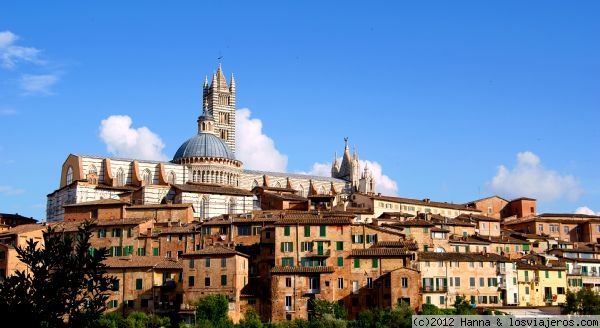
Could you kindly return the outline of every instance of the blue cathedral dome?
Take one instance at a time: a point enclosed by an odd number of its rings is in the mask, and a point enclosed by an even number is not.
[[[181,145],[177,151],[173,159],[173,162],[184,158],[201,157],[226,158],[226,159],[235,160],[234,154],[222,139],[211,133],[201,132],[188,140]]]

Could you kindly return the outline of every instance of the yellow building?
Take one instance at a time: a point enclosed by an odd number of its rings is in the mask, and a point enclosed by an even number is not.
[[[564,265],[553,265],[551,266],[524,261],[517,264],[517,277],[519,289],[519,306],[555,306],[566,302],[567,279],[566,268]]]

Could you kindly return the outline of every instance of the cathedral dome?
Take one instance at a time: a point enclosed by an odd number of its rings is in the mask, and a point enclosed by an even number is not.
[[[223,158],[231,160],[235,160],[234,154],[222,139],[211,133],[205,133],[201,132],[188,140],[181,145],[177,151],[173,159],[173,162],[186,158],[201,157]]]

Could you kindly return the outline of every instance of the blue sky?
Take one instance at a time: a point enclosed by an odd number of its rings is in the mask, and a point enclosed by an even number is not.
[[[44,218],[46,195],[58,187],[60,168],[68,154],[123,155],[141,150],[142,141],[154,141],[147,156],[172,157],[180,144],[196,132],[196,119],[201,109],[201,89],[205,74],[211,76],[220,61],[226,74],[235,73],[238,88],[237,103],[245,129],[241,132],[263,158],[240,158],[250,167],[316,173],[327,171],[335,152],[342,153],[344,136],[357,146],[360,158],[382,170],[379,187],[385,193],[459,203],[495,194],[509,198],[521,196],[538,197],[540,212],[573,212],[584,206],[587,213],[600,212],[599,140],[600,84],[599,4],[594,1],[520,1],[308,2],[229,2],[214,4],[195,1],[163,2],[46,2],[8,1],[0,15],[0,211]],[[135,139],[133,149],[114,145],[121,135]]]

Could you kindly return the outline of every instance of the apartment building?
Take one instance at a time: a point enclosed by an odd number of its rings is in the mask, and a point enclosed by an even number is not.
[[[556,306],[566,302],[567,278],[567,273],[565,263],[560,261],[555,257],[548,257],[530,254],[520,259],[517,263],[517,279],[519,286],[519,306]]]

